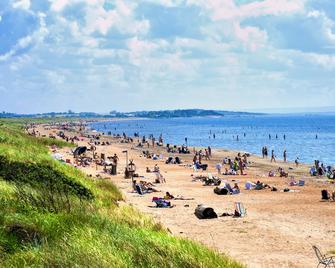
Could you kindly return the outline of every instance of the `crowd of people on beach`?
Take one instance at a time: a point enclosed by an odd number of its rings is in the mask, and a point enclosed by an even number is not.
[[[100,157],[97,153],[97,146],[107,146],[112,144],[109,139],[104,139],[103,133],[81,133],[78,137],[78,131],[72,136],[66,135],[65,131],[75,128],[78,130],[78,126],[74,125],[57,126],[58,132],[56,135],[59,138],[73,143],[81,141],[82,136],[88,140],[86,149],[84,153],[74,157],[74,162],[66,160],[66,163],[72,164],[76,167],[84,167],[94,165],[103,167],[103,171],[108,175],[115,175],[120,174],[117,169],[119,158],[116,154],[109,156],[101,153]],[[239,183],[233,179],[233,186],[227,181],[219,177],[222,176],[228,176],[247,175],[246,171],[250,164],[249,159],[250,154],[246,153],[239,153],[234,157],[226,157],[214,166],[217,172],[217,177],[213,176],[209,173],[207,177],[202,175],[194,177],[195,180],[200,179],[205,186],[216,186],[214,193],[222,195],[229,194],[236,195],[241,193]],[[153,149],[161,148],[171,155],[165,161],[166,164],[182,164],[180,155],[191,153],[187,145],[189,140],[185,137],[185,144],[181,146],[171,145],[164,145],[162,135],[160,135],[157,141],[153,135],[149,135],[148,139],[144,136],[140,137],[139,133],[134,133],[134,137],[129,137],[125,133],[113,135],[120,143],[129,143],[134,144],[136,137],[138,140],[137,147],[147,146],[148,150],[143,150],[141,156],[151,160],[164,160],[162,152],[158,153]],[[146,167],[146,173],[153,173],[155,176],[153,181],[149,182],[145,180],[138,180],[139,175],[134,172],[135,170],[128,165],[125,170],[132,174],[124,177],[132,178],[132,185],[133,191],[139,194],[156,193],[160,192],[156,185],[167,182],[161,171],[157,163],[152,168]],[[209,167],[209,162],[213,157],[212,149],[209,145],[206,149],[197,149],[193,148],[193,153],[192,166],[196,172],[199,170],[206,171]],[[334,180],[335,176],[335,169],[325,165],[316,160],[310,171],[310,176],[326,176],[330,179]],[[269,185],[258,180],[255,182],[246,181],[245,186],[245,190],[257,190],[270,189],[277,192],[277,188]],[[154,200],[158,206],[163,201],[167,203],[162,207],[171,207],[170,200],[175,198],[168,191],[165,196]],[[282,167],[278,167],[277,171],[270,170],[267,177],[275,177],[278,171],[279,177],[288,178],[289,174]],[[289,185],[294,186],[304,186],[304,181],[295,182],[291,177]],[[267,146],[262,147],[262,154],[263,158],[267,158],[269,154]],[[271,158],[270,162],[277,162],[275,151],[271,149]],[[38,136],[40,135],[34,128],[30,135]],[[287,153],[284,149],[283,156],[284,162],[287,162]],[[329,200],[335,197],[335,193],[328,193]],[[287,187],[283,191],[290,191]],[[80,132],[84,129],[81,125]],[[150,147],[154,151],[148,151]],[[298,164],[298,158],[294,163]]]

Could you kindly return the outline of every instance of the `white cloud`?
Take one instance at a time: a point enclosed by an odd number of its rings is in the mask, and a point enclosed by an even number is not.
[[[256,27],[247,26],[245,27],[241,27],[239,23],[234,23],[234,31],[236,38],[242,42],[245,46],[246,47],[252,51],[254,51],[266,45],[267,39],[267,35],[266,31],[263,31]]]
[[[58,12],[62,11],[68,4],[70,4],[71,1],[69,0],[48,0],[51,1],[51,10]],[[79,2],[75,0],[74,0],[71,2]]]
[[[30,6],[31,5],[30,0],[18,0],[14,2],[12,6],[14,7],[12,8],[19,8],[27,10],[29,10]]]
[[[119,0],[115,1],[115,9],[107,10],[103,7],[103,3],[98,2],[94,4],[87,5],[85,18],[86,22],[85,32],[89,34],[94,32],[98,32],[105,36],[108,33],[110,29],[114,28],[122,33],[131,34],[144,34],[148,31],[150,26],[149,21],[144,19],[140,20],[135,18],[134,14],[137,4],[130,2],[126,2]]]
[[[289,14],[298,12],[302,12],[304,9],[304,0],[271,0],[257,1],[246,4],[240,5],[239,6],[235,4],[234,0],[187,0],[188,5],[197,5],[209,11],[211,15],[211,17],[214,21],[221,20],[242,19],[252,17],[256,17],[268,15],[272,15]]]
[[[332,29],[335,27],[335,22],[328,17],[323,11],[313,10],[307,13],[307,17],[312,18],[319,19],[321,20],[322,28],[321,30],[324,35],[328,40],[333,42],[334,44],[335,42],[335,34]]]
[[[49,33],[46,27],[45,18],[45,14],[39,12],[38,16],[40,21],[39,29],[32,33],[32,34],[19,39],[15,46],[6,53],[2,55],[0,55],[0,62],[9,60],[11,57],[15,56],[18,51],[22,49],[26,48],[30,45],[40,43],[44,40],[45,36]]]

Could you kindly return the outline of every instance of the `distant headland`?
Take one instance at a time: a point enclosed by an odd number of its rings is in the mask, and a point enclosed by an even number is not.
[[[237,112],[233,111],[216,110],[194,109],[179,109],[175,110],[148,111],[124,112],[112,111],[107,114],[91,112],[74,112],[70,110],[67,112],[51,112],[47,113],[27,114],[21,114],[4,112],[0,113],[0,118],[25,118],[29,117],[33,118],[44,117],[67,117],[90,118],[172,118],[195,117],[221,117],[228,116],[259,115],[264,115],[261,113]]]

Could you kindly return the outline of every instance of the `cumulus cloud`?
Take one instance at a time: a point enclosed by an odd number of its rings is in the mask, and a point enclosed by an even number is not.
[[[270,106],[284,100],[290,107],[299,95],[302,101],[308,101],[311,95],[304,90],[311,90],[316,86],[329,97],[330,85],[334,84],[334,78],[331,74],[335,67],[334,55],[316,52],[306,53],[274,43],[272,37],[273,29],[264,27],[260,24],[251,24],[257,18],[267,18],[271,22],[280,18],[293,18],[298,25],[300,18],[321,22],[313,30],[317,38],[321,35],[327,36],[328,44],[332,46],[334,38],[334,23],[324,11],[317,9],[309,9],[304,0],[276,0],[253,1],[238,5],[234,0],[143,0],[139,1],[121,0],[48,0],[47,5],[44,0],[33,1],[21,0],[10,3],[10,8],[17,12],[33,12],[39,19],[38,27],[18,39],[8,52],[0,56],[0,87],[4,92],[5,99],[1,101],[22,112],[36,111],[37,107],[20,105],[14,103],[18,95],[35,102],[48,100],[48,107],[43,107],[44,111],[64,109],[86,109],[94,111],[107,111],[111,109],[126,110],[133,110],[133,103],[139,104],[135,109],[148,109],[155,108],[150,100],[154,99],[170,108],[174,105],[182,105],[186,96],[192,105],[207,108],[227,108],[256,107],[264,104],[260,101],[266,97]],[[181,27],[183,23],[190,23],[188,15],[195,16],[191,23],[192,27]],[[80,99],[80,105],[74,108],[72,98]],[[289,98],[294,90],[295,99]],[[113,98],[113,108],[108,100]],[[38,1],[44,9],[39,9]]]

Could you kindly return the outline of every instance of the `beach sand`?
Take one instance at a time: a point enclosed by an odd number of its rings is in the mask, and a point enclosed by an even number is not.
[[[263,159],[256,156],[250,157],[251,165],[246,171],[248,176],[219,176],[233,184],[232,180],[237,180],[242,191],[240,195],[224,196],[219,196],[213,193],[214,186],[202,186],[202,182],[192,182],[192,174],[197,175],[210,173],[217,175],[215,167],[225,156],[235,157],[237,153],[225,150],[212,150],[212,160],[203,162],[209,165],[208,171],[195,173],[193,169],[184,165],[192,162],[193,155],[179,155],[183,161],[183,165],[165,165],[165,158],[170,155],[162,147],[154,148],[150,147],[148,151],[164,154],[164,160],[153,160],[142,157],[140,153],[148,148],[135,148],[135,144],[120,143],[117,139],[108,138],[113,144],[106,146],[97,146],[98,156],[101,152],[111,157],[115,152],[120,159],[118,167],[118,176],[111,176],[103,173],[102,167],[93,166],[80,168],[84,173],[95,175],[99,174],[106,179],[113,181],[123,192],[127,203],[150,215],[157,221],[162,223],[172,234],[195,240],[219,251],[229,255],[249,267],[314,267],[319,263],[312,249],[312,245],[319,245],[324,251],[335,250],[335,202],[321,202],[321,189],[334,190],[334,186],[329,184],[323,179],[308,176],[308,165],[300,165],[297,169],[294,163],[270,163],[270,159]],[[124,172],[126,160],[124,149],[129,151],[129,159],[133,159],[137,167],[137,173],[141,176],[146,176],[144,180],[153,182],[155,177],[153,173],[146,173],[146,167],[153,169],[154,165],[158,165],[167,182],[156,186],[162,192],[149,194],[141,196],[132,192],[131,179],[124,179]],[[211,220],[200,220],[195,217],[194,211],[198,204],[203,204],[213,207],[219,215],[225,212],[233,213],[234,205],[237,201],[243,203],[247,210],[247,216],[243,218],[223,217]],[[184,201],[172,200],[173,208],[153,208],[152,197],[156,196],[163,197],[167,190],[175,196],[181,195],[195,200]],[[293,186],[288,186],[289,179],[277,177],[268,178],[267,173],[272,169],[276,169],[280,166],[287,170],[292,167],[288,174],[295,176],[296,180],[304,177],[306,183],[305,187]],[[244,182],[258,180],[280,189],[289,188],[300,192],[272,192],[268,189],[257,191],[253,190],[249,191],[244,190]],[[58,151],[73,163],[73,159],[67,147]],[[45,130],[42,125],[37,128],[41,134],[55,133],[55,130]],[[88,139],[84,139],[79,145],[87,145]]]

